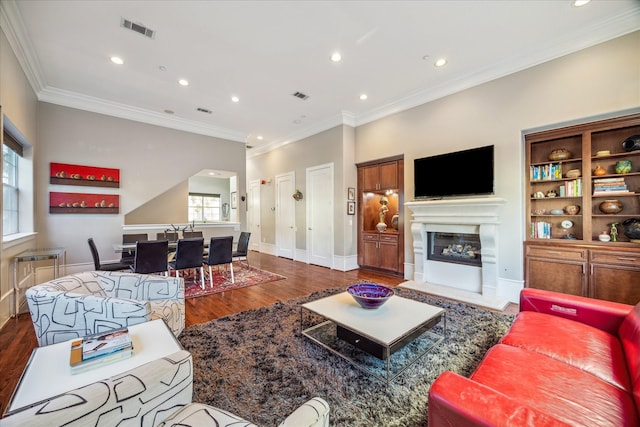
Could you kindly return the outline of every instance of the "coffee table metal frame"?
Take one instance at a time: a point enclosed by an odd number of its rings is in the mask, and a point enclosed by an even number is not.
[[[300,330],[302,335],[352,364],[355,367],[388,384],[397,378],[446,337],[446,310],[417,301],[395,296],[377,310],[366,310],[361,308],[347,292],[309,302],[300,306]],[[383,376],[333,346],[314,335],[320,329],[333,328],[334,324],[337,331],[342,328],[344,337],[344,330],[351,342],[346,345],[355,353],[367,353],[385,362],[385,375]],[[425,347],[392,374],[391,369],[391,361],[393,353],[400,350],[409,343],[425,337],[429,339]],[[385,317],[401,316],[407,324],[393,326],[393,322],[385,322]],[[305,328],[304,315],[307,311],[307,317],[319,316],[322,320]],[[377,347],[380,354],[376,355],[360,346],[361,342]],[[442,321],[443,327],[443,336],[429,331]],[[424,309],[424,314],[415,318],[411,310]],[[338,331],[336,335],[330,333],[332,339],[340,339]],[[391,326],[380,327],[381,322]]]

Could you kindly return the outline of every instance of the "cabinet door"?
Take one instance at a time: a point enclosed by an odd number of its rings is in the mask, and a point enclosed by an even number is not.
[[[640,268],[636,267],[611,265],[599,265],[595,264],[591,266],[590,289],[591,297],[611,301],[634,305],[640,302]]]
[[[374,190],[379,190],[379,169],[378,165],[371,166],[361,167],[362,177],[363,191]]]
[[[396,161],[392,162],[379,164],[379,189],[394,189],[398,188],[398,171],[397,162]]]
[[[607,251],[591,250],[590,255],[591,266],[590,273],[590,297],[634,305],[640,302],[640,253],[635,252]]]
[[[378,240],[371,240],[363,239],[362,245],[363,253],[363,266],[378,267]]]
[[[526,263],[526,287],[541,289],[581,296],[586,296],[586,263],[561,262],[557,260],[535,259],[528,257]]]
[[[383,269],[395,271],[399,270],[398,269],[398,246],[397,242],[380,241],[379,246],[379,267]]]

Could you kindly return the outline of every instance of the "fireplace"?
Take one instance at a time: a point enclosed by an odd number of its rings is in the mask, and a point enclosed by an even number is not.
[[[461,264],[481,267],[481,244],[479,235],[475,234],[434,232],[428,232],[428,254],[427,259],[429,260]]]
[[[498,226],[500,222],[499,211],[505,200],[500,198],[491,197],[479,198],[449,199],[409,202],[404,205],[412,211],[411,229],[413,240],[414,264],[413,279],[403,283],[401,286],[497,309],[503,309],[508,304],[508,300],[497,296],[498,272]],[[437,236],[456,236],[453,241],[447,242]],[[476,257],[475,244],[480,252]],[[443,262],[442,255],[446,257],[445,261],[454,262]],[[453,250],[448,250],[450,244]]]

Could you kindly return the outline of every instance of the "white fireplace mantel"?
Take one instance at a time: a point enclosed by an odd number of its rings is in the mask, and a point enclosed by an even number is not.
[[[401,286],[502,310],[508,304],[507,300],[497,296],[498,268],[498,226],[500,222],[500,210],[506,201],[502,198],[490,197],[478,197],[476,198],[450,199],[408,202],[404,205],[412,211],[411,230],[413,238],[414,266],[414,280],[403,283]],[[444,263],[427,260],[427,236],[428,232],[447,232],[473,234],[479,234],[482,254],[482,267],[476,267]],[[473,280],[477,276],[477,285]]]

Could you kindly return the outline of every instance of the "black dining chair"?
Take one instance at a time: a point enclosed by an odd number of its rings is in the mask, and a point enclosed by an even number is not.
[[[147,241],[149,236],[145,233],[138,234],[122,234],[122,244],[134,244],[138,241]],[[125,264],[132,265],[134,261],[135,255],[135,250],[129,250],[123,249],[121,256],[120,262]]]
[[[170,242],[176,242],[178,239],[178,233],[176,232],[163,232],[161,233],[157,233],[156,235],[156,239],[159,240],[166,240]]]
[[[129,264],[119,262],[101,263],[100,260],[98,251],[93,238],[88,238],[88,242],[94,263],[95,271],[116,271],[125,270],[129,269]]]
[[[231,282],[235,284],[235,279],[233,269],[232,257],[233,247],[233,236],[226,236],[224,237],[212,237],[210,240],[208,256],[203,261],[208,267],[210,286],[213,287],[212,265],[213,266],[228,264],[229,266],[231,277]]]
[[[180,277],[178,273],[182,270],[195,269],[199,269],[201,281],[201,288],[204,289],[204,275],[203,262],[204,240],[203,238],[195,238],[191,239],[182,239],[178,240],[174,259],[168,263],[169,267],[175,270],[176,277]]]
[[[236,250],[232,252],[232,256],[233,260],[246,260],[248,265],[248,259],[247,255],[248,253],[249,241],[251,233],[249,232],[241,232],[239,237],[237,246]]]
[[[183,231],[183,238],[186,239],[199,238],[203,238],[203,232],[201,231]]]
[[[130,266],[131,271],[135,273],[147,274],[164,272],[166,277],[168,274],[168,264],[167,260],[168,254],[168,240],[152,240],[150,241],[138,241],[136,244],[136,251],[133,265]]]

